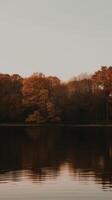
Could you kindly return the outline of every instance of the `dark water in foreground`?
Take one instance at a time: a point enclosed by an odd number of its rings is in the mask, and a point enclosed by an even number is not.
[[[91,200],[108,200],[112,199],[112,128],[89,128],[51,127],[30,128],[14,127],[5,128],[0,128],[0,200],[37,200]]]

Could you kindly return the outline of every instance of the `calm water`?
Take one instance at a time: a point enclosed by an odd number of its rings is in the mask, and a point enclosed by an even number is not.
[[[112,199],[112,128],[83,128],[51,127],[29,128],[11,128],[0,128],[0,200],[6,200],[4,199],[13,200],[49,200],[94,200],[108,200]]]

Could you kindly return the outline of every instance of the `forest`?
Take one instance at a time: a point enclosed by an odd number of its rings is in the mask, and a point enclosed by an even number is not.
[[[0,74],[0,123],[31,123],[35,124],[48,123],[66,123],[76,124],[93,123],[97,123],[101,122],[103,123],[107,123],[112,121],[112,66],[107,67],[103,65],[100,69],[91,75],[87,75],[83,74],[79,76],[72,78],[70,81],[66,82],[61,81],[58,77],[50,76],[46,76],[41,73],[35,73],[28,77],[24,78],[17,74],[10,75],[6,74]]]

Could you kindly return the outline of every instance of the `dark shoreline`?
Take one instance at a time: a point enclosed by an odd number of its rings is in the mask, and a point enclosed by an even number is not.
[[[112,123],[110,124],[0,124],[0,127],[54,127],[52,126],[57,127],[55,126],[60,127],[74,127],[78,128],[79,126],[79,128],[84,127],[112,127]]]

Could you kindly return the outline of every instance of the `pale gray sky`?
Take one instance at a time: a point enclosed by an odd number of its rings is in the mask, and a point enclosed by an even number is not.
[[[42,72],[48,75],[55,75],[65,80],[66,80],[82,72],[92,72],[102,65],[112,65],[112,0],[0,0],[0,72],[9,73],[18,73],[22,75],[29,75],[35,72]]]

